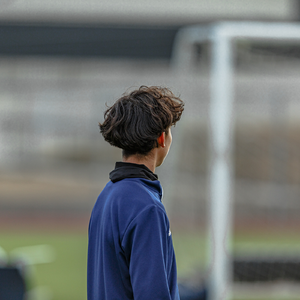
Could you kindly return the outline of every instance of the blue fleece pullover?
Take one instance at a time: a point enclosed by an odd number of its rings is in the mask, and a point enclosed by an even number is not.
[[[179,300],[179,296],[177,284],[176,264],[169,222],[163,204],[161,203],[162,189],[158,180],[153,181],[141,178],[126,178],[114,183],[110,181],[99,196],[92,212],[89,228],[88,271],[88,300],[125,300],[129,299],[142,300]]]

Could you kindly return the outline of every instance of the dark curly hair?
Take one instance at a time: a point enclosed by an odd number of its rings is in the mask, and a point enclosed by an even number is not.
[[[158,146],[157,139],[163,132],[168,133],[168,129],[179,121],[184,108],[184,104],[182,100],[174,95],[169,89],[156,86],[147,87],[142,85],[140,88],[122,96],[115,104],[107,109],[104,114],[104,122],[99,124],[100,130],[105,140],[114,146],[123,149],[123,156],[128,157],[135,154],[146,155],[154,148]]]

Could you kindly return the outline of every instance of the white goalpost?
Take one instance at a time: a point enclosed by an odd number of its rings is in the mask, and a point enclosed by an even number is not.
[[[210,140],[210,164],[209,187],[210,216],[209,233],[209,253],[210,257],[209,268],[209,300],[223,300],[231,298],[231,284],[232,278],[230,244],[232,233],[232,216],[231,205],[234,198],[233,191],[234,180],[233,171],[233,144],[234,110],[233,104],[234,98],[233,76],[234,72],[233,60],[234,56],[234,45],[236,40],[240,39],[289,41],[295,43],[300,41],[300,25],[291,23],[222,22],[204,26],[193,26],[184,28],[179,31],[175,41],[172,62],[175,69],[180,71],[189,69],[195,58],[195,45],[207,42],[211,44],[212,50],[210,74],[210,110],[209,114],[210,130],[209,134]]]

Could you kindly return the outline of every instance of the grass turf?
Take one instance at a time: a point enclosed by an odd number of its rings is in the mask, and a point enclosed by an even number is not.
[[[8,252],[17,247],[24,246],[29,246],[41,244],[46,244],[50,245],[55,249],[56,257],[54,261],[48,264],[40,264],[35,266],[33,270],[34,272],[31,281],[35,286],[44,286],[49,287],[53,296],[53,300],[82,300],[86,299],[86,268],[87,246],[87,238],[86,234],[66,233],[48,233],[44,234],[38,233],[24,233],[20,234],[16,233],[0,233],[0,246]]]
[[[34,286],[47,286],[52,290],[53,296],[53,300],[86,300],[86,270],[87,248],[87,234],[82,232],[74,233],[64,232],[44,233],[28,232],[24,233],[12,232],[0,232],[0,246],[8,252],[17,247],[44,244],[50,245],[55,249],[56,255],[55,261],[48,264],[35,265],[33,279]],[[206,240],[204,236],[200,234],[182,233],[173,233],[173,239],[177,261],[179,277],[183,277],[200,268],[204,268],[205,264],[206,250]],[[265,236],[256,234],[248,235],[242,234],[235,236],[235,241],[233,247],[234,251],[243,252],[257,252],[258,249],[291,249],[298,251],[300,250],[300,241],[299,236],[291,234],[289,235],[283,235],[269,234]]]

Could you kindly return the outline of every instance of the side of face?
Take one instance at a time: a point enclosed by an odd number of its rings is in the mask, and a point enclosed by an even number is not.
[[[164,131],[161,136],[158,140],[158,145],[159,143],[158,150],[158,154],[157,165],[155,166],[160,166],[163,162],[164,160],[167,156],[171,146],[172,142],[172,137],[171,128],[169,128],[166,134]]]

